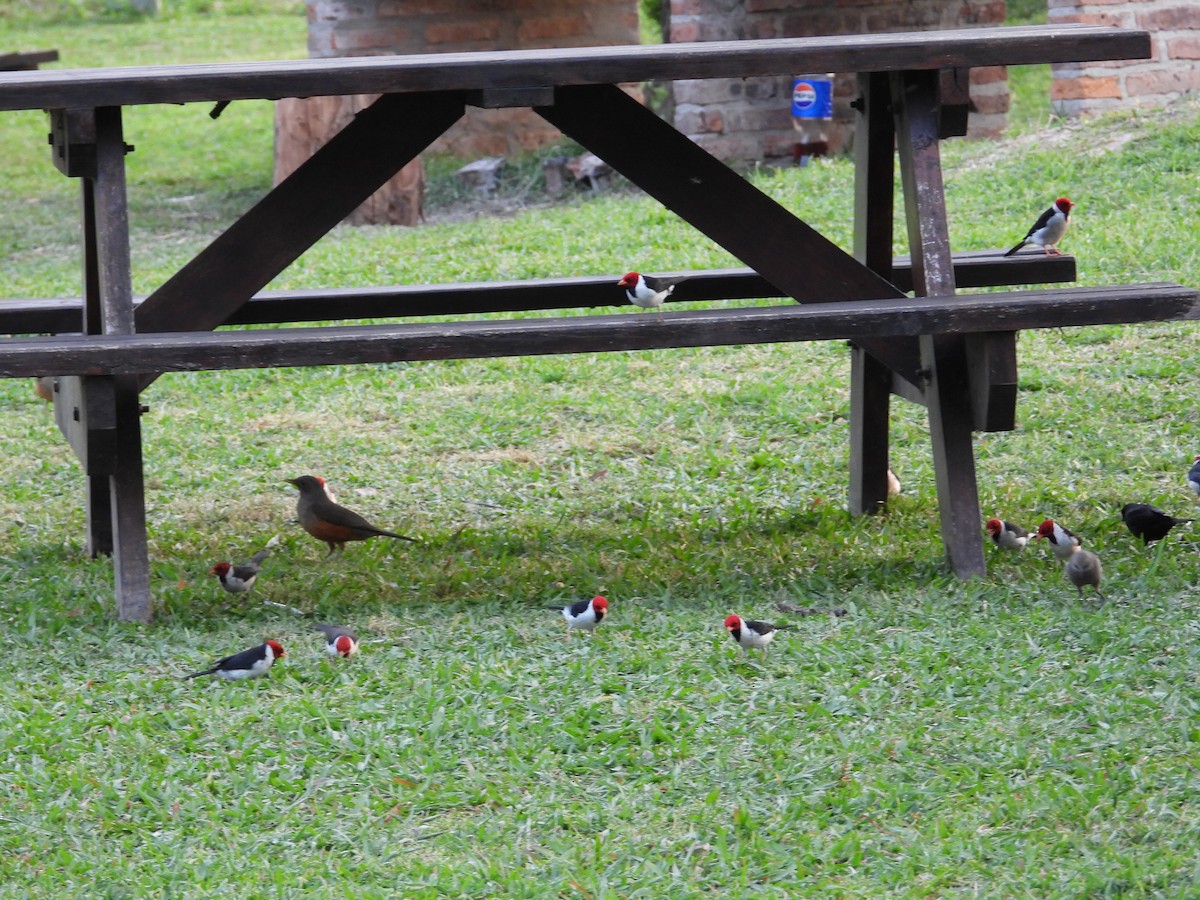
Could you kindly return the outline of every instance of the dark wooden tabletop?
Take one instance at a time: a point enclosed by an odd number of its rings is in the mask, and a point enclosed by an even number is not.
[[[1045,25],[758,40],[601,47],[181,65],[166,65],[0,73],[0,110],[111,106],[378,93],[538,88],[662,80],[788,75],[806,71],[851,72],[891,71],[1149,58],[1150,38],[1148,32],[1087,25]]]

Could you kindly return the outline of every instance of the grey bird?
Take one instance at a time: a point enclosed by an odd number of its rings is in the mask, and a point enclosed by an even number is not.
[[[1098,556],[1094,553],[1077,546],[1065,565],[1066,574],[1077,590],[1082,601],[1084,586],[1091,586],[1098,597],[1103,601],[1106,597],[1099,591],[1102,575],[1102,568]]]

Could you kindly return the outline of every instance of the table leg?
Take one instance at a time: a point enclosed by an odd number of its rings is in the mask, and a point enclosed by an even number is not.
[[[927,381],[926,392],[943,541],[953,571],[962,579],[986,572],[973,450],[973,424],[966,343],[962,335],[943,334],[921,337],[921,361]],[[937,72],[911,72],[893,75],[893,94],[908,235],[912,256],[915,294],[926,296],[951,296],[955,289],[940,161]]]
[[[893,259],[894,163],[894,122],[892,117],[889,76],[885,73],[866,73],[858,76],[858,114],[855,137],[855,217],[854,258],[890,282]],[[852,345],[848,506],[852,516],[880,512],[886,505],[889,440],[889,415],[892,372],[857,345]]]

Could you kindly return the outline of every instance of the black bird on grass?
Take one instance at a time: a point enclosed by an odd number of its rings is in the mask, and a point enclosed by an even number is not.
[[[1175,526],[1194,521],[1189,518],[1176,518],[1153,506],[1147,504],[1131,503],[1123,506],[1121,510],[1122,518],[1131,533],[1142,540],[1145,546],[1166,536]]]

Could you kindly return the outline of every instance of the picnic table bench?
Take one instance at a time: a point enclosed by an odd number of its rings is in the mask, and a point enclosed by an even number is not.
[[[1047,284],[1074,279],[1073,259],[951,251],[940,162],[940,139],[965,132],[970,67],[1147,58],[1151,42],[1147,32],[1088,26],[1033,26],[732,42],[0,73],[0,110],[49,109],[53,162],[82,185],[84,280],[79,298],[19,299],[1,304],[0,376],[57,375],[56,419],[88,473],[88,549],[113,555],[120,617],[147,621],[151,607],[143,486],[140,393],[160,372],[619,350],[840,338],[852,341],[849,500],[853,513],[874,512],[885,501],[890,394],[921,402],[928,408],[943,540],[952,569],[963,578],[985,571],[972,431],[1014,428],[1017,373],[1015,334],[1019,329],[1191,318],[1200,315],[1198,293],[1175,284],[1050,288],[972,295],[956,294],[957,287]],[[750,267],[694,273],[676,298],[786,297],[784,306],[496,320],[408,322],[418,316],[620,305],[625,301],[612,276],[501,283],[263,292],[270,281],[462,116],[466,106],[531,108]],[[381,96],[187,264],[144,299],[132,295],[121,109],[129,105],[377,93]],[[784,75],[808,71],[857,72],[854,252],[848,254],[633,99],[617,85],[640,81]],[[221,324],[331,322],[365,316],[405,319],[388,325],[341,325],[212,333]],[[911,259],[893,259],[894,172],[898,156]]]

